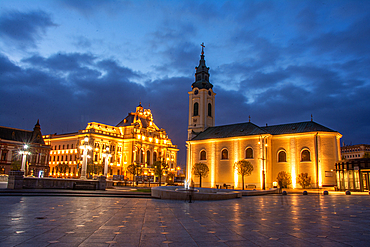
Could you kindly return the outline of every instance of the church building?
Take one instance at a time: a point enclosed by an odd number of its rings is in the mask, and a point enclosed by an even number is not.
[[[278,172],[284,171],[291,174],[293,188],[300,187],[297,182],[297,178],[300,173],[307,173],[311,178],[311,187],[318,187],[332,186],[336,184],[335,175],[333,171],[335,163],[341,159],[340,142],[341,134],[314,121],[310,121],[269,126],[258,126],[250,121],[243,123],[219,126],[215,126],[215,98],[216,94],[210,81],[209,69],[206,65],[204,57],[204,46],[202,45],[201,59],[195,73],[195,81],[192,86],[189,97],[188,133],[187,150],[187,182],[193,180],[195,184],[199,185],[199,176],[194,176],[191,169],[195,163],[205,163],[209,169],[208,177],[202,179],[202,186],[215,188],[225,184],[235,188],[242,188],[242,179],[234,168],[234,164],[241,160],[249,161],[253,166],[253,171],[250,176],[245,176],[245,184],[258,189],[267,189],[276,185]]]

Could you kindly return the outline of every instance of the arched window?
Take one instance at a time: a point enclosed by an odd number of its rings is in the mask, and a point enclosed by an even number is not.
[[[148,149],[147,154],[147,162],[146,162],[149,166],[151,164],[150,159],[150,152]]]
[[[227,160],[228,158],[228,150],[227,149],[223,149],[221,153],[221,159],[223,160]]]
[[[153,154],[153,162],[157,161],[157,153],[155,151]]]
[[[303,150],[301,154],[301,161],[311,161],[310,156],[310,151],[308,150]]]
[[[246,149],[245,153],[246,155],[245,154],[246,159],[252,159],[253,157],[253,149],[249,147],[249,148]]]
[[[199,103],[198,105],[197,101],[195,104],[194,102],[193,116],[198,116]]]
[[[210,102],[208,105],[208,116],[212,117],[212,106]]]
[[[279,151],[278,156],[278,162],[286,162],[286,152],[284,150],[280,150],[282,151]]]
[[[140,163],[144,163],[144,150],[140,150]]]
[[[206,160],[206,151],[204,150],[202,150],[200,154],[200,160]]]

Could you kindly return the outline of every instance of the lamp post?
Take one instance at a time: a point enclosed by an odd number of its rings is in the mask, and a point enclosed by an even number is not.
[[[112,155],[109,152],[109,147],[107,147],[105,153],[102,154],[103,157],[105,157],[104,175],[106,177],[107,177],[108,171],[109,159]]]
[[[21,172],[22,170],[25,174],[26,163],[27,155],[28,155],[32,154],[28,151],[27,150],[29,146],[26,143],[23,147],[23,150],[19,151],[20,154],[22,154],[22,159]]]
[[[80,149],[83,149],[83,160],[82,164],[81,175],[80,179],[86,179],[87,165],[87,160],[88,156],[87,153],[89,152],[87,151],[92,149],[92,147],[88,145],[88,143],[89,139],[87,135],[86,135],[84,139],[84,144],[80,146]]]

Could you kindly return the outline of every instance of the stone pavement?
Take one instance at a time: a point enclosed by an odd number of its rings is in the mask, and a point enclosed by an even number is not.
[[[326,195],[291,195],[285,196],[275,195],[246,197],[224,201],[196,201],[192,203],[165,200],[133,198],[91,197],[44,197],[0,196],[0,246],[108,246],[273,246],[369,246],[370,238],[370,195]]]

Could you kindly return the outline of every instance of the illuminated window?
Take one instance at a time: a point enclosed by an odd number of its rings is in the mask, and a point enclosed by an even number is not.
[[[310,156],[310,151],[308,150],[303,150],[301,154],[301,161],[311,161]]]
[[[202,150],[200,154],[200,160],[206,160],[206,151],[204,150]]]
[[[286,162],[286,152],[282,150],[283,151],[279,151],[278,156],[278,162]]]
[[[228,158],[228,150],[227,149],[223,149],[221,153],[221,159],[223,160],[227,160]]]
[[[246,156],[245,154],[246,159],[253,159],[253,149],[249,147],[249,149],[248,147],[245,152]]]
[[[198,116],[199,103],[198,105],[197,101],[195,104],[194,102],[193,116]]]
[[[212,117],[212,106],[209,102],[208,107],[208,116]]]

